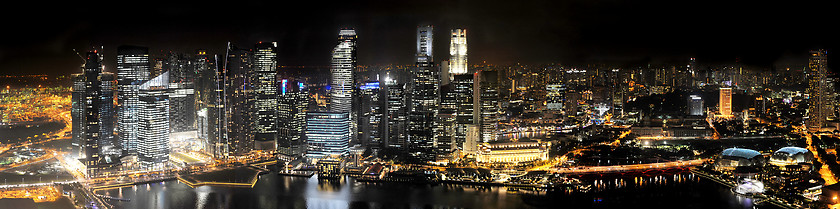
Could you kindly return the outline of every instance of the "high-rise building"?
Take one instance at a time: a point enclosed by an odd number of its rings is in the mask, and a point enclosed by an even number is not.
[[[475,125],[478,121],[475,113],[474,94],[474,82],[475,78],[473,74],[461,74],[457,75],[454,75],[451,83],[452,87],[455,109],[455,126],[454,142],[457,148],[464,151],[464,144],[468,138],[467,136],[469,132],[468,125]]]
[[[827,78],[827,51],[822,49],[810,51],[809,65],[806,74],[808,85],[807,92],[809,96],[808,101],[809,106],[808,111],[808,118],[806,122],[806,125],[810,131],[818,131],[823,127],[825,127],[827,118],[832,115],[832,106],[829,97],[829,82]]]
[[[729,117],[732,116],[732,88],[725,87],[727,88],[720,88],[719,110],[720,114],[725,117]]]
[[[121,155],[122,153],[118,145],[117,138],[115,134],[117,122],[117,113],[115,97],[117,88],[117,77],[112,73],[106,72],[102,72],[99,77],[101,93],[100,96],[101,101],[99,110],[101,123],[100,124],[100,142],[99,140],[101,154]]]
[[[480,133],[482,142],[488,143],[497,139],[499,116],[500,115],[499,96],[498,71],[486,70],[482,70],[477,73],[478,77],[474,94],[474,101],[477,111],[479,114]]]
[[[197,75],[195,82],[195,91],[197,115],[197,126],[198,136],[204,146],[204,152],[215,157],[219,157],[216,152],[216,142],[219,142],[222,122],[220,124],[223,108],[220,95],[223,95],[223,85],[219,85],[224,77],[217,77],[218,74],[215,63],[215,56],[212,57],[208,55],[206,50],[197,50],[194,56],[193,66]]]
[[[450,76],[468,73],[467,50],[467,46],[466,29],[457,28],[452,30],[451,34],[450,45],[450,51],[449,72]]]
[[[137,146],[137,137],[138,131],[136,114],[138,114],[139,106],[139,85],[149,79],[150,73],[150,65],[148,48],[136,46],[119,46],[117,49],[117,76],[118,94],[117,98],[118,110],[118,137],[124,154],[135,154]]]
[[[382,128],[383,127],[381,123],[383,115],[383,107],[384,103],[381,95],[383,91],[380,91],[380,81],[377,80],[364,82],[359,88],[358,122],[359,138],[363,147],[369,147],[375,150],[381,149],[383,134]]]
[[[356,64],[356,32],[351,29],[342,29],[339,33],[338,43],[332,52],[331,76],[330,105],[330,111],[338,113],[349,113],[352,109],[352,100],[354,81],[353,74]]]
[[[71,113],[72,127],[72,139],[71,144],[73,148],[72,154],[80,157],[83,150],[85,136],[84,132],[86,124],[85,121],[85,78],[84,73],[71,74],[73,82],[73,87],[71,95],[72,105]]]
[[[219,145],[224,147],[220,150],[224,156],[234,156],[246,154],[252,150],[254,141],[253,128],[254,124],[252,107],[254,103],[252,79],[252,60],[251,51],[238,48],[229,42],[223,71],[224,85],[224,114],[223,125],[226,131]]]
[[[254,107],[255,115],[254,138],[255,136],[254,148],[258,150],[277,150],[277,132],[278,120],[277,111],[278,103],[277,80],[277,43],[261,42],[255,45],[253,63],[253,84],[255,100]]]
[[[309,90],[304,83],[297,81],[282,79],[280,87],[280,91],[278,107],[278,150],[280,154],[291,156],[298,156],[306,152],[306,145],[304,141],[306,126],[306,114],[308,110],[309,101]]]
[[[169,94],[167,91],[169,84],[169,72],[165,72],[160,75],[147,81],[139,86],[139,94],[140,108],[137,114],[139,131],[138,134],[138,158],[141,168],[148,170],[157,170],[164,169],[167,162],[168,162],[170,149],[169,144],[170,129],[169,110]]]
[[[693,94],[689,96],[688,101],[688,115],[697,116],[703,116],[704,114],[704,102],[701,96]]]
[[[386,124],[383,142],[385,147],[402,148],[406,146],[406,141],[407,136],[406,129],[407,113],[405,89],[405,85],[399,83],[396,79],[388,75],[385,79],[385,85],[387,89],[386,100],[386,116],[384,117],[383,124]]]
[[[417,46],[416,61],[410,93],[411,95],[411,104],[409,113],[408,132],[409,152],[423,160],[433,160],[435,155],[436,131],[437,127],[436,122],[440,102],[439,93],[439,72],[434,64],[432,50],[433,30],[433,26],[423,26],[418,28],[417,33]]]
[[[101,128],[101,114],[100,109],[102,101],[101,96],[102,92],[101,87],[100,75],[103,69],[101,55],[96,51],[86,53],[83,75],[84,75],[84,91],[83,98],[84,106],[83,112],[85,124],[82,132],[84,133],[82,155],[80,154],[81,160],[86,167],[87,173],[90,176],[97,175],[98,167],[103,158],[100,152]]]
[[[306,138],[307,148],[306,157],[310,159],[321,159],[336,155],[342,155],[349,152],[350,130],[349,113],[321,112],[308,112],[306,115]]]
[[[170,131],[175,132],[191,131],[195,129],[195,123],[196,119],[195,88],[194,81],[196,76],[196,72],[193,66],[194,62],[186,55],[182,53],[168,52],[163,62],[163,69],[169,73],[169,85],[168,87],[170,103]]]

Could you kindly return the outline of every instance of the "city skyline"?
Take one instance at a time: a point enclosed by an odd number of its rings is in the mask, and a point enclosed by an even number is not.
[[[754,209],[771,208],[840,208],[840,110],[840,76],[833,71],[836,32],[822,32],[832,24],[821,2],[782,4],[763,3],[576,0],[515,2],[430,0],[411,2],[346,2],[294,5],[272,2],[245,2],[184,5],[150,2],[114,10],[94,1],[65,15],[84,18],[60,18],[31,30],[13,23],[9,41],[0,44],[0,204],[21,208],[48,207],[67,208],[402,208],[543,208],[564,205],[572,208],[677,207]],[[58,16],[66,13],[49,8],[44,11]]]
[[[359,49],[359,63],[363,65],[412,64],[413,58],[411,34],[422,24],[436,25],[442,31],[461,27],[470,30],[470,63],[511,64],[559,63],[580,64],[601,62],[623,64],[669,63],[696,56],[701,63],[730,63],[737,59],[746,64],[764,66],[808,60],[801,52],[816,48],[837,49],[832,30],[827,30],[823,36],[812,37],[803,31],[828,23],[828,12],[820,4],[762,5],[762,9],[753,9],[749,3],[731,3],[724,7],[716,6],[716,2],[690,3],[658,1],[629,3],[625,2],[571,1],[511,3],[467,1],[432,1],[427,4],[396,3],[392,5],[361,2],[347,7],[302,5],[330,15],[307,14],[302,11],[285,13],[275,16],[260,15],[249,17],[252,21],[217,20],[218,9],[213,9],[180,5],[148,8],[151,22],[131,28],[123,28],[109,20],[100,22],[79,18],[68,18],[55,22],[45,22],[36,28],[13,22],[11,28],[20,28],[22,33],[6,34],[11,37],[0,45],[0,74],[18,74],[22,72],[41,72],[52,75],[70,75],[65,66],[77,65],[79,61],[71,49],[83,51],[93,46],[105,46],[104,55],[112,58],[117,46],[127,44],[147,46],[153,55],[168,51],[191,52],[197,49],[206,49],[213,54],[223,54],[225,42],[252,43],[277,40],[280,65],[328,65],[329,61],[322,56],[332,47],[324,42],[333,38],[336,28],[354,27],[360,35],[359,43],[368,47]],[[57,16],[72,15],[67,11],[46,10],[31,13]],[[80,7],[81,11],[98,12],[105,16],[116,15],[112,10]],[[447,49],[449,40],[437,39],[434,45],[439,49]],[[253,6],[271,8],[275,3],[250,3],[239,7]],[[106,71],[113,72],[115,59],[105,59]],[[174,20],[183,18],[198,19],[197,23],[189,24]],[[3,14],[13,16],[29,11],[22,10]],[[142,11],[145,7],[128,8],[127,12]],[[282,21],[292,17],[308,21]]]

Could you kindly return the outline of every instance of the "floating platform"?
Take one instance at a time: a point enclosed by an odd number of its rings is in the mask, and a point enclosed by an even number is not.
[[[249,167],[236,167],[238,168],[226,169],[217,171],[213,171],[204,173],[187,175],[178,177],[179,181],[186,184],[191,187],[208,186],[242,187],[253,188],[257,181],[259,174],[262,171]]]

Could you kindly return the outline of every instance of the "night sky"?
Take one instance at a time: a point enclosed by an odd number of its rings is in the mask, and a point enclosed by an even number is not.
[[[328,65],[330,51],[336,42],[338,30],[345,27],[355,28],[358,35],[358,60],[361,65],[413,64],[416,27],[421,24],[435,25],[435,61],[448,60],[449,30],[456,27],[468,28],[469,63],[511,64],[515,63],[534,64],[549,63],[580,64],[601,62],[615,64],[676,63],[696,56],[699,63],[732,64],[737,58],[745,64],[766,67],[787,64],[806,64],[808,49],[828,48],[830,65],[836,62],[833,53],[838,43],[837,20],[840,13],[827,1],[764,1],[752,3],[736,3],[729,1],[612,1],[598,0],[510,1],[414,1],[408,2],[384,1],[304,1],[307,5],[282,1],[251,2],[237,1],[186,4],[167,1],[141,1],[137,4],[77,1],[55,4],[51,2],[34,1],[24,6],[4,6],[0,11],[4,23],[0,48],[0,74],[36,74],[65,75],[79,71],[80,60],[71,49],[85,50],[101,45],[105,46],[106,70],[113,71],[117,46],[125,44],[148,46],[154,55],[164,51],[191,52],[199,48],[222,54],[227,41],[231,41],[243,47],[252,47],[257,41],[277,41],[279,45],[279,61],[281,65]]]

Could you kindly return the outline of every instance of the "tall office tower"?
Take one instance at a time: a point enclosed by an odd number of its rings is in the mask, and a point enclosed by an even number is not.
[[[169,95],[167,91],[169,84],[169,72],[165,72],[160,75],[147,81],[139,86],[139,92],[140,108],[136,116],[138,119],[138,158],[141,168],[148,170],[157,170],[164,169],[167,162],[168,162],[170,149],[169,144],[170,125],[169,114]]]
[[[433,37],[433,26],[424,26],[417,29],[417,44],[416,63],[410,92],[411,94],[411,102],[408,125],[408,132],[409,152],[424,161],[433,160],[435,156],[436,131],[437,127],[436,122],[440,102],[439,93],[439,73],[434,64],[432,43]]]
[[[703,116],[704,114],[704,110],[703,112],[704,106],[704,102],[701,96],[699,95],[695,95],[693,94],[689,96],[688,101],[688,115],[697,116]]]
[[[113,73],[105,72],[101,72],[100,77],[101,101],[99,110],[101,123],[100,124],[100,141],[99,141],[101,154],[121,155],[121,151],[118,145],[117,138],[115,134],[117,122],[117,112],[115,104],[115,96],[117,88],[117,77]]]
[[[467,48],[466,29],[453,29],[451,34],[450,49],[450,53],[451,57],[449,63],[449,72],[450,76],[468,73],[467,52]]]
[[[84,73],[71,74],[73,82],[73,86],[71,98],[72,102],[71,116],[72,124],[72,139],[71,144],[73,148],[72,154],[78,157],[83,155],[82,154],[85,136],[84,131],[86,123],[85,122],[85,78]]]
[[[437,151],[437,158],[440,160],[447,159],[451,159],[453,153],[456,149],[455,137],[455,122],[457,110],[456,96],[453,85],[442,85],[440,92],[441,101],[437,119],[438,130],[436,131],[437,137],[436,149]]]
[[[809,106],[808,113],[808,119],[805,123],[810,131],[818,131],[823,127],[825,127],[825,122],[828,117],[832,115],[832,107],[829,96],[830,91],[829,86],[829,82],[827,78],[827,51],[823,49],[810,51],[809,65],[806,73],[806,77],[808,82],[808,87],[807,92],[809,96],[808,102]]]
[[[406,119],[407,121],[406,112],[406,98],[404,85],[398,83],[397,80],[386,75],[385,84],[387,89],[386,108],[387,114],[384,118],[383,124],[386,124],[383,141],[385,147],[404,148],[405,146],[407,136],[406,129]]]
[[[277,121],[278,127],[278,140],[277,145],[279,153],[288,156],[299,156],[306,152],[306,146],[304,138],[306,127],[306,114],[309,104],[309,89],[301,82],[290,80],[282,79],[278,107],[278,117]]]
[[[100,152],[100,143],[101,130],[100,126],[101,122],[100,112],[101,100],[101,82],[99,78],[103,68],[100,54],[95,51],[86,53],[84,68],[84,117],[85,125],[83,131],[84,135],[83,150],[84,154],[81,160],[86,167],[88,176],[94,176],[98,174],[98,167],[103,158]]]
[[[150,65],[148,48],[136,46],[119,46],[117,49],[117,76],[118,94],[117,98],[118,110],[118,136],[122,150],[124,154],[136,154],[138,129],[137,124],[137,117],[139,106],[139,85],[149,79],[150,75]]]
[[[306,157],[310,159],[321,159],[336,155],[346,154],[349,150],[350,131],[349,113],[319,112],[308,112],[306,115],[306,138],[307,148]]]
[[[193,62],[187,55],[180,53],[168,52],[164,61],[164,70],[168,70],[169,74],[169,84],[168,88],[170,103],[170,131],[175,132],[191,131],[195,129],[195,120],[196,116],[195,103],[194,80],[196,76],[195,70],[193,66]]]
[[[690,57],[689,63],[687,67],[688,71],[688,73],[690,76],[690,85],[693,87],[699,87],[702,82],[702,75],[697,66],[696,59],[692,57],[691,59]]]
[[[259,42],[255,47],[253,57],[253,84],[255,100],[254,107],[255,121],[254,134],[255,140],[254,145],[254,149],[259,150],[277,150],[277,124],[278,120],[277,111],[278,103],[277,80],[277,43]]]
[[[347,113],[351,112],[352,106],[352,100],[354,81],[353,74],[356,64],[356,32],[351,29],[344,29],[339,32],[338,44],[332,52],[331,76],[331,85],[330,112]]]
[[[563,84],[547,84],[546,87],[546,110],[561,111],[563,110],[563,105],[565,98],[566,86]]]
[[[499,104],[498,75],[498,71],[494,71],[482,70],[477,73],[478,77],[478,82],[475,83],[476,90],[474,92],[474,98],[478,99],[473,101],[479,114],[480,132],[482,142],[488,142],[495,141],[497,138],[500,107]]]
[[[380,88],[380,83],[377,79],[376,81],[368,81],[359,87],[359,99],[360,99],[358,107],[358,123],[357,121],[359,131],[358,135],[360,138],[362,146],[371,148],[375,150],[379,149],[382,143],[382,127],[380,123],[383,116],[383,105]]]
[[[218,87],[217,74],[214,63],[214,57],[210,57],[205,50],[196,50],[193,63],[194,71],[198,73],[195,82],[195,95],[196,101],[198,138],[202,141],[204,152],[213,156],[215,150],[213,145],[218,139],[218,130],[221,105],[218,101],[219,98],[217,94],[222,91]]]
[[[732,116],[732,88],[720,88],[719,103],[719,111],[722,116],[728,117]]]
[[[460,74],[454,76],[451,84],[453,87],[456,110],[455,117],[455,129],[454,142],[457,148],[464,151],[464,145],[467,139],[468,131],[468,125],[475,125],[478,121],[475,113],[474,100],[474,86],[475,76],[472,74]]]
[[[252,150],[254,138],[252,129],[254,124],[253,113],[252,109],[254,103],[252,79],[252,66],[251,54],[249,50],[241,49],[229,43],[225,58],[224,81],[224,118],[226,125],[227,133],[225,133],[223,145],[228,150],[224,153],[228,156],[244,155]]]

